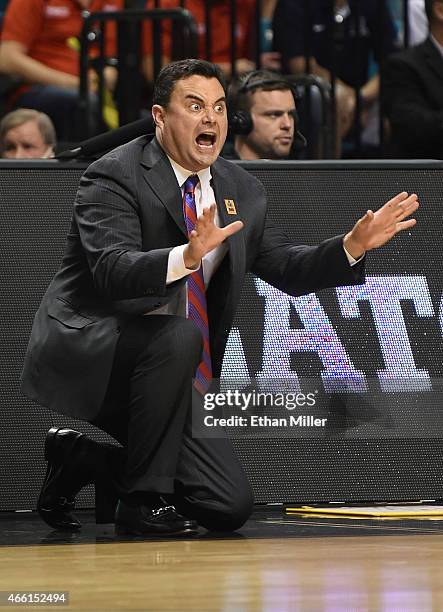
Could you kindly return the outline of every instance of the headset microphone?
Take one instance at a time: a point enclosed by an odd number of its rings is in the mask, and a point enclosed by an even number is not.
[[[308,144],[306,137],[298,130],[297,130],[295,134],[295,140],[298,140],[299,143],[301,148],[306,148]]]

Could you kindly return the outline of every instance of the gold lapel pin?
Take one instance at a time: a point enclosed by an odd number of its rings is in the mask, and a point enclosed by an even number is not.
[[[235,204],[234,200],[226,199],[224,201],[228,215],[236,215],[237,213]]]

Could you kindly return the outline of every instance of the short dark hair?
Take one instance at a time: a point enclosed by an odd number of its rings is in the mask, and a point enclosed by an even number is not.
[[[428,21],[430,23],[434,20],[433,7],[434,4],[436,0],[425,0],[425,10]]]
[[[218,80],[226,94],[226,81],[222,71],[219,66],[204,60],[196,59],[185,59],[170,63],[163,67],[158,76],[154,84],[153,103],[167,108],[175,85],[177,81],[196,75],[208,78],[214,78]]]
[[[291,91],[296,99],[294,88],[288,80],[281,74],[266,70],[256,70],[241,76],[235,81],[231,83],[228,89],[228,106],[229,112],[234,112],[238,110],[249,111],[252,105],[252,99],[251,94],[258,90],[267,91],[272,91],[276,90],[283,91]]]

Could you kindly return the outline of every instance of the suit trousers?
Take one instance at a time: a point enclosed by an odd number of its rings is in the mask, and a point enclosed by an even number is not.
[[[251,488],[229,439],[193,437],[191,403],[194,410],[203,410],[202,399],[191,383],[202,354],[202,337],[194,322],[179,316],[153,315],[130,319],[121,329],[106,397],[98,416],[92,423],[119,441],[126,451],[124,461],[109,461],[113,479],[122,496],[142,503],[145,494],[159,493],[172,502],[183,515],[198,521],[200,525],[212,530],[231,530],[240,527],[252,512],[253,498]]]

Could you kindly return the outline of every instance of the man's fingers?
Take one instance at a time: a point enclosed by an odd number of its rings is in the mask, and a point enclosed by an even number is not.
[[[402,192],[395,197],[384,205],[380,210],[385,211],[392,215],[393,214],[396,218],[400,218],[401,216],[405,216],[405,212],[409,210],[409,214],[415,210],[418,197],[416,194],[408,195],[406,192]]]
[[[210,224],[214,224],[215,220],[216,204],[211,204],[210,206],[203,209],[202,213],[198,217],[196,223],[196,227],[198,223],[201,226]]]
[[[404,230],[411,228],[416,225],[416,218],[412,219],[409,219],[405,221],[395,222],[389,225],[384,228],[384,232],[389,235],[394,235]]]
[[[405,200],[409,197],[410,197],[408,193],[406,192],[400,192],[385,204],[389,207],[394,207],[396,206]]]
[[[417,194],[412,194],[397,204],[397,208],[407,208],[412,205],[414,205],[418,198]]]
[[[389,216],[385,218],[393,223],[400,222],[407,217],[415,212],[420,207],[416,194],[412,194],[408,196],[407,192],[403,192],[384,205],[377,213],[378,214],[387,209],[390,211]],[[372,210],[368,210],[364,216],[359,220],[364,224],[369,224],[374,218],[375,214]]]
[[[215,202],[214,204],[213,202],[209,207],[209,212],[210,218],[213,222],[215,220],[216,206]]]
[[[203,212],[205,216],[209,223],[213,223],[215,222],[216,204],[214,203],[209,206],[210,207],[205,208]]]
[[[398,222],[396,225],[396,233],[401,231],[406,230],[416,225],[416,219],[407,219],[409,220]]]
[[[374,212],[371,210],[367,210],[367,211],[363,217],[359,220],[360,222],[360,224],[368,224],[373,220],[374,216]]]
[[[242,221],[236,221],[222,228],[222,231],[224,235],[224,239],[236,233],[242,229],[244,225]]]
[[[407,216],[408,216],[414,212],[419,208],[419,203],[415,194],[413,199],[410,198],[398,207],[399,209],[397,214],[397,218],[401,220]]]
[[[199,219],[201,219],[210,220],[212,216],[213,219],[213,210],[212,204],[211,206],[204,208],[201,215],[200,214]]]
[[[211,225],[215,225],[214,221],[215,219],[215,204],[210,206],[203,209],[202,213],[198,217],[196,221],[195,227],[197,231],[201,231],[205,228]]]

